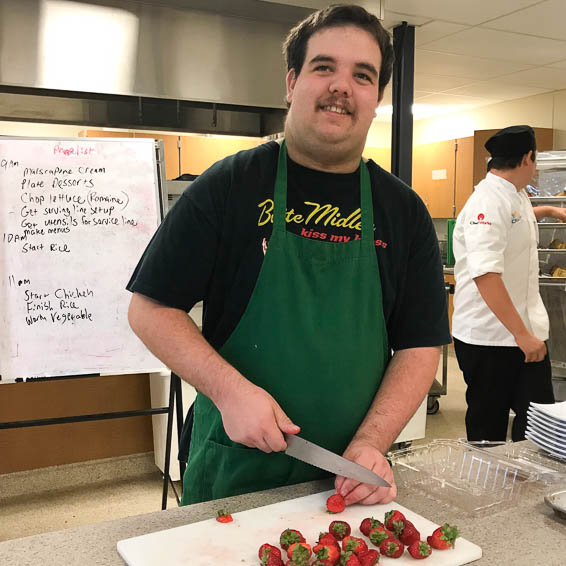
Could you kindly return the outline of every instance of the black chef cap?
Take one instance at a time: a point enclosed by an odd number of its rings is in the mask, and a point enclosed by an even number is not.
[[[492,157],[508,157],[521,156],[526,154],[530,151],[536,151],[536,140],[534,131],[529,125],[518,125],[502,129],[486,141],[485,147]]]

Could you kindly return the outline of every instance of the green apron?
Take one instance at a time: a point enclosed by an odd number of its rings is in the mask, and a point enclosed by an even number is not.
[[[368,168],[360,161],[362,238],[339,244],[304,238],[286,230],[287,155],[284,141],[280,149],[274,196],[274,223],[273,230],[256,285],[244,314],[219,353],[245,377],[270,393],[293,422],[301,427],[301,436],[339,454],[343,453],[367,413],[382,379],[389,357],[378,264],[374,245],[372,196]],[[224,430],[220,413],[210,399],[198,392],[195,404],[189,459],[183,482],[183,505],[328,477],[329,473],[280,453],[266,453],[231,441]]]

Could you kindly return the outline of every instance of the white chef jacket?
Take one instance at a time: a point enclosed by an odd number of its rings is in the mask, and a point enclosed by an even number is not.
[[[478,184],[457,219],[453,234],[455,289],[452,333],[455,338],[469,344],[501,346],[517,346],[513,337],[491,310],[481,296],[473,279],[489,272],[499,273],[514,305],[528,330],[541,340],[548,339],[549,319],[540,295],[538,282],[539,266],[537,249],[538,237],[538,227],[532,206],[525,191],[517,191],[512,183],[489,172],[485,179]]]

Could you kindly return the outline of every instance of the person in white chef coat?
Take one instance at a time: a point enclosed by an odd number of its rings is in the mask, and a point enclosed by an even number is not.
[[[525,439],[526,413],[530,402],[554,403],[550,363],[545,342],[549,334],[549,319],[541,298],[538,285],[539,269],[537,249],[538,235],[537,220],[549,216],[566,222],[566,209],[547,206],[533,207],[524,189],[531,181],[536,169],[536,141],[533,128],[523,125],[508,127],[496,133],[484,144],[491,156],[486,177],[476,187],[457,219],[453,235],[455,290],[452,330],[456,355],[467,385],[466,398],[467,403],[466,426],[468,440],[506,441],[510,409],[515,413],[512,429],[512,441]]]

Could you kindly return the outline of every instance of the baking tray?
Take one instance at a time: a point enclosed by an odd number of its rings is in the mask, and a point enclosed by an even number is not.
[[[519,497],[524,485],[539,478],[533,470],[525,470],[515,464],[509,459],[459,440],[439,439],[427,444],[395,451],[388,454],[398,486],[419,491],[441,502],[454,507],[472,516],[477,516],[501,510],[514,504]]]

